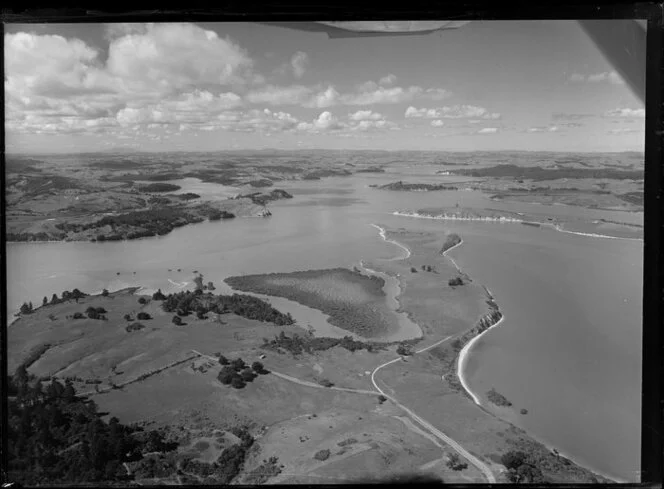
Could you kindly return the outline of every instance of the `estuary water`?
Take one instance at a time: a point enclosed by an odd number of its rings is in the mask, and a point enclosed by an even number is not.
[[[368,186],[396,181],[457,182],[471,179],[432,175],[435,171],[421,167],[400,167],[381,174],[364,174],[313,181],[285,181],[277,184],[296,198],[270,204],[273,217],[237,219],[202,223],[179,228],[165,236],[124,242],[12,243],[7,245],[8,283],[8,311],[12,314],[24,300],[39,305],[43,297],[75,288],[90,292],[140,285],[148,292],[161,288],[166,294],[192,286],[193,271],[199,271],[221,291],[223,278],[234,275],[355,266],[363,259],[388,259],[402,254],[402,249],[383,240],[373,225],[459,233],[465,242],[450,253],[460,267],[474,279],[490,288],[506,319],[479,340],[470,352],[465,374],[471,389],[486,403],[486,391],[494,387],[520,408],[528,408],[529,414],[509,419],[537,438],[590,468],[621,480],[637,481],[640,455],[641,322],[642,242],[587,237],[509,223],[458,222],[426,220],[392,215],[392,211],[444,206],[481,207],[642,223],[643,213],[611,212],[570,207],[493,202],[477,191],[419,192],[379,191]],[[302,324],[323,322],[324,314],[271,298],[276,307],[289,309]],[[189,179],[176,181],[183,189],[214,198],[214,187]],[[237,189],[220,186],[219,195],[227,196]]]

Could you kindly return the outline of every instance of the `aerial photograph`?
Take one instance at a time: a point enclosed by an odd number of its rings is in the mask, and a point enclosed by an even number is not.
[[[641,482],[646,23],[640,20],[540,20],[430,21],[61,23],[10,23],[4,25],[6,325],[6,481],[26,486],[84,486],[429,483],[466,484],[596,484]]]

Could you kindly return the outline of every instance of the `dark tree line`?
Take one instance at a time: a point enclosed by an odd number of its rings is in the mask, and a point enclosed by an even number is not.
[[[339,346],[352,352],[363,349],[372,352],[384,348],[379,345],[355,340],[350,336],[346,336],[342,338],[318,337],[307,337],[301,336],[296,333],[292,336],[287,336],[283,331],[273,339],[269,341],[264,337],[262,348],[273,350],[283,349],[293,354],[300,354],[304,352],[311,354],[316,351],[327,350],[336,346]]]
[[[102,420],[94,402],[78,396],[72,384],[68,381],[63,384],[58,379],[45,384],[28,374],[22,365],[8,383],[8,462],[9,479],[26,485],[76,483],[89,483],[103,481],[121,482],[132,479],[121,464],[142,459],[142,453],[155,450],[172,450],[176,446],[164,443],[160,432],[144,432],[140,427],[123,425],[114,417],[107,423]]]
[[[223,295],[214,295],[210,293],[206,294],[200,289],[195,292],[187,291],[169,294],[163,302],[162,306],[165,312],[174,312],[180,317],[185,317],[194,312],[200,319],[209,312],[220,314],[232,313],[250,319],[273,323],[279,326],[292,324],[295,322],[289,312],[285,314],[275,309],[267,302],[255,297],[243,294]]]

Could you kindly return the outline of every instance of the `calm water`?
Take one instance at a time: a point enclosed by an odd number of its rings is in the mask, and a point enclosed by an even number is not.
[[[162,237],[125,242],[8,244],[8,310],[15,311],[25,299],[40,305],[42,297],[77,287],[86,292],[140,285],[151,291],[159,287],[166,293],[190,286],[195,269],[221,290],[221,282],[226,276],[358,265],[361,259],[390,258],[402,253],[396,246],[384,242],[371,224],[427,230],[453,230],[461,234],[465,243],[451,253],[461,268],[491,290],[507,319],[475,345],[466,370],[471,388],[482,396],[492,386],[509,398],[517,408],[528,408],[529,415],[517,417],[517,423],[541,440],[593,468],[621,479],[635,480],[640,461],[640,395],[642,242],[581,237],[517,224],[431,221],[390,215],[392,211],[455,205],[496,208],[520,212],[535,212],[641,222],[643,214],[493,202],[477,192],[383,192],[367,187],[396,180],[438,182],[460,181],[453,177],[431,176],[432,169],[408,168],[399,173],[393,167],[387,174],[367,174],[313,181],[280,182],[280,187],[295,195],[294,199],[271,204],[272,218],[248,218],[187,226]],[[304,324],[324,321],[324,315],[278,299],[271,301],[278,307],[289,308]],[[215,189],[188,179],[178,182],[183,188],[213,198]],[[219,194],[236,191],[226,186]]]

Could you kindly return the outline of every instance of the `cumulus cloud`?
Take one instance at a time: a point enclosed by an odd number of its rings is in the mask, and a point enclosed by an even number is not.
[[[303,105],[310,108],[325,108],[333,106],[337,104],[340,98],[339,94],[331,85],[328,88],[315,94],[307,101]]]
[[[351,93],[343,95],[341,99],[345,105],[361,105],[384,104],[395,104],[410,101],[418,95],[422,93],[422,89],[416,86],[412,86],[405,89],[401,87],[394,87],[390,88],[380,87],[371,88],[365,87],[357,93]]]
[[[610,110],[604,113],[604,117],[615,118],[645,118],[645,109],[641,108],[640,109],[622,108],[618,108],[616,109]]]
[[[476,132],[478,133],[476,134],[491,134],[496,133],[498,132],[498,128],[494,127],[485,127]]]
[[[368,110],[360,110],[356,112],[348,115],[349,119],[354,121],[373,120],[380,120],[385,118],[382,114]]]
[[[382,85],[391,85],[395,83],[397,78],[394,74],[390,74],[383,77],[379,80],[379,84]]]
[[[558,132],[560,128],[556,125],[552,125],[550,126],[539,126],[531,127],[527,129],[526,130],[527,133],[533,133],[554,132]]]
[[[324,111],[310,123],[305,122],[301,122],[297,125],[297,129],[301,131],[319,132],[324,131],[341,129],[342,125],[335,116],[334,116],[328,111]]]
[[[121,86],[124,90],[133,92],[168,93],[194,85],[210,84],[219,85],[241,84],[250,79],[253,63],[246,51],[230,40],[220,38],[214,31],[206,30],[192,24],[147,24],[145,32],[130,34],[115,39],[110,43],[107,65],[108,73],[121,79]]]
[[[410,105],[406,110],[405,117],[407,118],[450,119],[457,119],[468,118],[490,120],[496,120],[501,118],[501,114],[489,112],[487,108],[469,105],[457,105],[453,106],[448,106],[437,108],[426,109],[424,108],[418,109]]]
[[[7,125],[10,130],[33,132],[40,130],[68,132],[88,129],[92,132],[114,124],[120,128],[138,124],[162,124],[188,117],[204,117],[241,104],[241,97],[232,91],[225,91],[224,87],[240,86],[257,81],[258,77],[253,71],[253,63],[244,50],[230,40],[221,38],[214,32],[189,24],[115,24],[106,28],[105,36],[109,43],[107,61],[100,60],[99,51],[78,39],[69,39],[56,35],[44,35],[22,32],[5,35],[5,68],[6,120],[18,122]]]
[[[604,72],[586,75],[582,74],[574,73],[569,76],[568,80],[574,83],[608,83],[616,85],[622,85],[625,83],[621,76],[614,71],[610,72]]]
[[[301,78],[305,72],[305,68],[308,63],[308,56],[305,52],[299,51],[293,55],[291,59],[291,66],[293,71],[293,75],[297,78]]]

